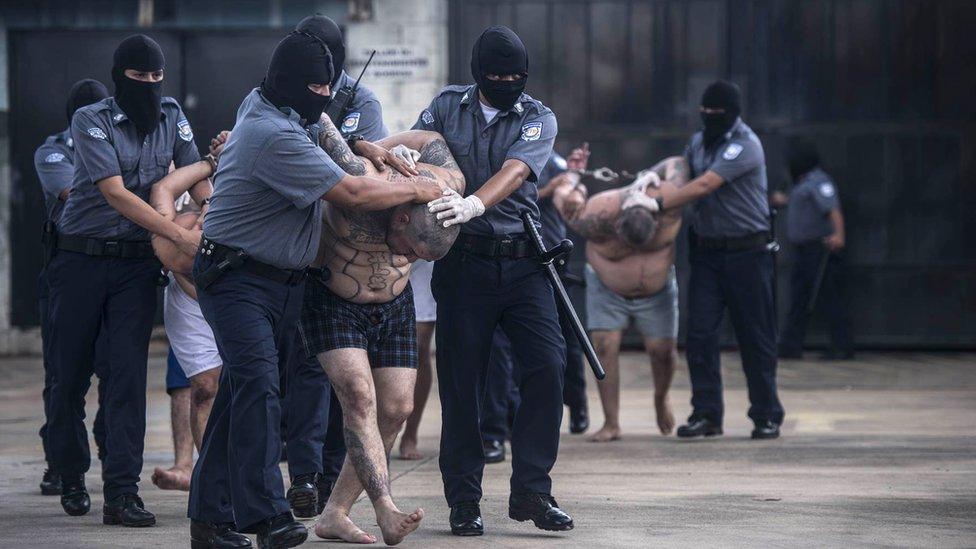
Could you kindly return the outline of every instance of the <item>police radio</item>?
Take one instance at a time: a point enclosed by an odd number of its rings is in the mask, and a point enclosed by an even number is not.
[[[353,86],[345,86],[332,94],[332,98],[325,110],[326,115],[330,118],[336,127],[340,128],[347,111],[355,97],[360,81],[369,65],[376,51],[374,50],[365,64],[359,76]]]

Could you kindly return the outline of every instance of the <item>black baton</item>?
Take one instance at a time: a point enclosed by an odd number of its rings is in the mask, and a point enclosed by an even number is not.
[[[572,251],[573,247],[572,241],[565,239],[552,249],[547,251],[544,243],[532,220],[529,210],[523,210],[520,215],[527,233],[529,234],[538,254],[538,258],[555,290],[556,299],[571,319],[572,326],[576,336],[583,348],[595,377],[599,380],[603,380],[606,375],[605,371],[572,304],[553,263],[554,260]]]

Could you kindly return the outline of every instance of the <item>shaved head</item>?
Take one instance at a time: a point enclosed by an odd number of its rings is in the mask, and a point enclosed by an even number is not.
[[[653,237],[657,228],[657,219],[653,212],[648,208],[641,206],[634,206],[622,210],[618,219],[618,231],[623,241],[629,246],[640,249],[647,245]]]

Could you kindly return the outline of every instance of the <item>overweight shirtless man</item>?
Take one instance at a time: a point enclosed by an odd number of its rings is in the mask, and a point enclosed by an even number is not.
[[[678,291],[674,267],[675,241],[681,222],[681,209],[659,212],[657,198],[665,191],[683,186],[688,180],[689,171],[685,158],[678,156],[668,158],[640,174],[633,185],[605,191],[588,198],[577,174],[570,173],[554,191],[554,203],[570,227],[586,239],[586,296],[588,327],[596,350],[607,372],[607,378],[598,385],[605,418],[604,426],[589,439],[598,443],[620,439],[619,406],[619,369],[618,358],[622,332],[632,319],[643,338],[645,349],[649,353],[655,388],[654,400],[658,427],[664,436],[671,432],[675,423],[668,399],[668,392],[673,376],[677,357],[676,342],[678,326]]]
[[[347,515],[364,488],[373,504],[384,542],[393,546],[418,526],[424,512],[419,508],[409,515],[399,511],[391,499],[387,458],[400,428],[412,410],[417,361],[417,351],[413,294],[408,282],[411,263],[418,258],[434,261],[447,254],[459,231],[459,227],[444,228],[424,205],[403,205],[390,210],[366,213],[347,211],[328,202],[323,209],[323,233],[318,256],[313,266],[322,269],[308,279],[304,300],[300,331],[308,356],[316,356],[331,381],[342,406],[347,457],[315,531],[319,537],[371,544],[377,539],[356,526]],[[441,136],[435,132],[408,131],[377,142],[379,146],[407,152],[421,176],[436,180],[443,188],[463,193],[465,180]],[[377,173],[372,163],[354,155],[332,123],[325,118],[319,144],[347,173],[388,179],[393,185],[406,177],[392,170]]]

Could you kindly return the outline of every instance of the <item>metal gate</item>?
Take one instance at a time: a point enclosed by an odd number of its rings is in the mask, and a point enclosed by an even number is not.
[[[829,172],[836,177],[848,225],[849,282],[856,339],[860,346],[950,348],[976,347],[976,186],[976,103],[971,96],[976,86],[976,42],[970,38],[976,15],[965,2],[942,0],[927,2],[876,0],[789,1],[777,0],[452,0],[450,7],[451,82],[471,82],[469,61],[472,42],[490,23],[511,26],[530,49],[529,93],[554,109],[561,127],[556,149],[565,153],[583,139],[591,143],[593,165],[638,170],[665,156],[681,153],[688,137],[697,125],[697,102],[706,84],[719,77],[733,79],[744,89],[744,118],[763,139],[772,188],[788,186],[783,150],[787,137],[803,133],[817,141]],[[787,307],[789,245],[780,256],[780,319]],[[808,342],[825,341],[825,329],[815,321]],[[685,239],[679,245],[679,272],[687,276]]]

